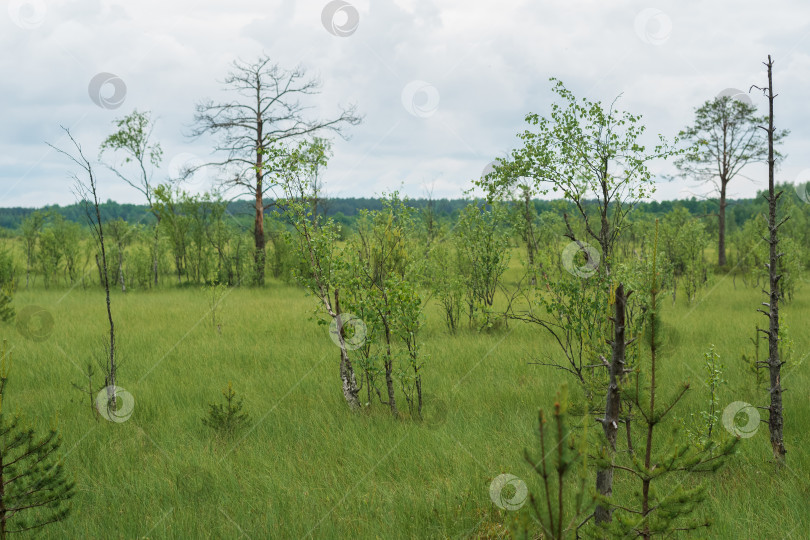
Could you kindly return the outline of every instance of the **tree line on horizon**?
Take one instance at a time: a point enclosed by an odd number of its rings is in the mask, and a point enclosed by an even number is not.
[[[65,221],[88,225],[82,202],[64,205],[54,204],[38,207],[0,207],[0,237],[11,237],[18,233],[23,220],[34,212],[61,216]],[[692,197],[688,199],[678,199],[658,201],[643,201],[636,204],[636,212],[660,216],[666,215],[678,207],[683,207],[693,216],[707,218],[707,227],[717,227],[709,222],[713,217],[716,222],[718,200],[714,198],[702,198]],[[356,216],[363,210],[382,210],[385,197],[336,197],[320,199],[320,213],[326,217],[331,217],[344,226],[351,226]],[[123,203],[109,200],[98,205],[104,220],[121,219],[132,224],[154,224],[155,220],[147,204]],[[472,199],[466,198],[406,198],[404,204],[417,210],[423,210],[430,207],[438,219],[454,220]],[[751,198],[728,199],[727,225],[730,231],[742,225],[760,211],[762,192]],[[227,201],[225,211],[234,220],[247,226],[252,225],[253,202],[246,200]],[[545,212],[554,212],[561,216],[571,204],[563,199],[553,200],[533,199],[534,211],[539,214]],[[264,215],[283,218],[283,211],[272,207],[273,199],[265,199],[264,204],[269,206]],[[785,184],[782,189],[792,190],[791,185]]]

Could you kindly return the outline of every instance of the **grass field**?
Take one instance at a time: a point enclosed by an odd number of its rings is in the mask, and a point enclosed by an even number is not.
[[[102,354],[106,320],[102,290],[20,290],[14,299],[18,311],[29,303],[47,309],[55,319],[52,334],[41,343],[23,339],[11,325],[0,326],[1,335],[14,347],[12,371],[2,406],[22,412],[42,430],[55,421],[64,437],[65,466],[78,485],[71,518],[41,530],[36,537],[100,539],[117,538],[494,538],[505,533],[504,523],[512,517],[492,504],[488,489],[493,478],[502,473],[515,474],[536,491],[539,483],[522,457],[524,447],[536,448],[536,410],[551,407],[560,381],[575,382],[561,371],[529,364],[535,357],[558,353],[547,336],[537,328],[517,323],[489,334],[447,332],[435,303],[429,304],[422,342],[430,359],[423,373],[430,423],[418,425],[406,416],[396,422],[379,403],[359,415],[348,412],[340,390],[337,350],[324,327],[311,320],[313,301],[297,288],[271,282],[265,289],[233,289],[221,303],[222,333],[212,329],[205,292],[191,288],[112,294],[121,362],[117,383],[134,397],[134,414],[122,424],[93,419],[87,397],[71,385],[85,383],[86,363]],[[782,312],[795,340],[795,363],[784,374],[787,468],[774,469],[765,423],[718,475],[709,478],[709,498],[698,512],[713,518],[714,526],[689,537],[752,539],[806,538],[810,529],[810,397],[809,362],[799,363],[809,349],[810,288],[805,287]],[[704,351],[715,343],[729,383],[721,388],[722,405],[738,400],[765,406],[767,396],[754,388],[739,359],[756,322],[765,318],[755,312],[764,295],[718,277],[693,306],[667,301],[664,313],[674,344],[661,361],[661,388],[667,396],[683,378],[692,381],[692,389],[676,416],[687,417],[707,400],[701,367]],[[217,440],[201,422],[209,402],[216,402],[229,380],[253,417],[250,430],[233,441]],[[703,480],[696,476],[683,476],[685,484]],[[617,491],[627,480],[617,473]]]

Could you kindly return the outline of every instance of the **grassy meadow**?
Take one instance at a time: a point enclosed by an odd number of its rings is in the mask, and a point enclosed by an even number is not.
[[[41,430],[55,423],[62,434],[65,467],[78,486],[70,518],[39,530],[31,537],[100,539],[121,538],[504,538],[513,513],[498,509],[489,498],[489,485],[498,474],[511,473],[524,480],[532,492],[540,488],[539,480],[522,457],[526,447],[539,454],[536,433],[537,410],[551,407],[561,381],[577,391],[572,376],[530,362],[559,352],[540,328],[516,322],[490,333],[447,332],[437,302],[428,302],[422,342],[429,359],[423,374],[428,422],[418,424],[406,415],[395,421],[379,402],[356,415],[347,410],[338,375],[339,350],[313,318],[314,300],[298,288],[271,281],[264,289],[229,289],[220,306],[221,332],[212,326],[208,293],[196,288],[166,288],[145,292],[112,293],[120,363],[117,384],[132,395],[135,407],[128,421],[117,423],[94,419],[89,396],[72,385],[87,386],[86,367],[103,353],[106,318],[103,289],[20,289],[14,298],[18,314],[25,305],[43,306],[54,318],[53,331],[42,341],[25,340],[12,325],[0,325],[0,332],[13,348],[13,363],[2,407],[20,412]],[[773,466],[766,424],[742,443],[740,453],[710,481],[707,501],[697,512],[714,520],[713,528],[693,534],[691,538],[805,538],[810,528],[810,386],[806,322],[810,316],[810,288],[805,287],[782,311],[796,345],[793,361],[784,372],[787,467],[780,471]],[[693,386],[675,415],[687,419],[708,401],[702,368],[703,354],[713,343],[725,367],[720,406],[737,400],[764,406],[768,399],[745,372],[740,356],[762,315],[755,312],[764,295],[717,275],[691,306],[665,298],[664,318],[670,336],[659,367],[664,396],[673,393],[677,382],[688,378]],[[251,416],[250,428],[233,440],[217,439],[201,420],[211,402],[221,402],[221,392],[230,380]],[[697,474],[680,477],[687,486],[704,480]],[[627,478],[618,472],[616,490],[627,489]],[[666,445],[665,429],[657,434]],[[514,256],[512,278],[518,272]]]

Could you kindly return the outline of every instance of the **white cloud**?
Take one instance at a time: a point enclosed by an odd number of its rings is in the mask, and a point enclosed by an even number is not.
[[[151,110],[160,119],[156,133],[166,150],[165,176],[170,157],[184,152],[202,156],[210,152],[210,141],[184,138],[196,102],[205,98],[224,99],[220,82],[234,58],[252,59],[265,51],[284,66],[302,65],[323,79],[323,92],[317,101],[319,115],[330,116],[339,105],[356,102],[366,119],[352,130],[350,141],[336,140],[335,154],[325,176],[330,194],[340,196],[366,196],[401,187],[407,195],[420,196],[432,185],[434,197],[459,197],[488,162],[515,146],[526,112],[546,113],[552,96],[548,77],[560,77],[576,95],[609,101],[621,93],[620,107],[644,115],[649,132],[672,136],[688,122],[695,107],[727,87],[744,89],[764,82],[763,60],[769,52],[776,60],[777,124],[793,131],[783,149],[788,155],[779,178],[790,180],[810,165],[803,150],[810,141],[810,114],[805,103],[810,76],[810,8],[799,0],[718,2],[537,2],[531,0],[476,4],[459,0],[375,2],[351,1],[361,15],[357,31],[346,38],[334,37],[323,28],[320,15],[326,1],[267,0],[142,2],[57,0],[47,2],[42,23],[29,30],[16,25],[10,15],[0,11],[0,23],[2,120],[0,127],[0,206],[73,203],[67,163],[44,143],[60,143],[60,124],[72,127],[92,156],[114,120],[136,108]],[[87,94],[90,78],[102,71],[116,74],[126,82],[127,96],[121,109],[107,110],[95,106]],[[422,119],[409,114],[401,102],[402,89],[413,80],[427,81],[437,89],[440,99],[436,113]],[[111,177],[103,177],[102,197],[139,203],[139,194]],[[647,27],[648,43],[637,32],[637,15],[649,7],[661,11],[670,23]],[[693,187],[663,182],[655,198],[681,197]],[[760,185],[742,180],[731,189],[738,196],[751,196]],[[762,97],[753,95],[754,102],[764,108]]]

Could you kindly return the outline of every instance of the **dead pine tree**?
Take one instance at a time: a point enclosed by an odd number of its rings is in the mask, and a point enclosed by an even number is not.
[[[108,406],[115,411],[116,405],[115,385],[117,365],[115,355],[115,330],[111,307],[109,272],[102,220],[100,213],[96,179],[92,164],[85,156],[81,147],[68,128],[62,127],[75,149],[75,155],[50,144],[52,148],[69,159],[81,168],[86,176],[85,180],[74,174],[76,196],[82,203],[95,238],[100,247],[101,255],[101,277],[106,295],[106,305],[109,327],[109,347],[107,351],[106,365],[105,385],[108,392]]]
[[[764,89],[753,84],[751,88],[760,89],[769,101],[768,127],[760,126],[768,134],[768,153],[769,187],[766,199],[768,203],[768,224],[769,236],[763,239],[769,244],[769,260],[766,265],[769,275],[769,291],[763,291],[768,297],[768,302],[761,303],[767,310],[757,309],[769,318],[769,328],[760,330],[768,336],[768,359],[766,363],[770,376],[770,400],[768,425],[774,457],[777,462],[783,462],[786,451],[783,438],[783,426],[784,428],[781,376],[781,368],[784,362],[780,361],[779,348],[779,301],[780,297],[779,282],[782,277],[778,272],[778,259],[785,254],[778,252],[778,229],[788,220],[787,216],[777,223],[777,203],[784,191],[775,192],[774,179],[775,160],[774,153],[774,97],[772,79],[772,70],[773,62],[769,54],[768,61],[763,64],[767,67],[768,85]]]
[[[612,457],[616,450],[616,445],[622,398],[620,384],[626,373],[625,364],[626,346],[632,342],[625,341],[626,317],[627,301],[632,291],[625,292],[623,283],[619,283],[615,290],[614,314],[611,318],[614,325],[613,339],[611,343],[612,353],[610,363],[602,355],[601,359],[609,374],[609,382],[606,395],[605,416],[597,421],[601,423],[605,437],[610,447],[603,449],[601,463],[597,469],[596,487],[599,494],[605,497],[611,497],[613,485],[613,470]],[[597,523],[608,522],[612,519],[611,510],[603,504],[597,504],[594,514]]]
[[[184,175],[191,175],[202,167],[214,167],[222,173],[221,187],[234,190],[253,199],[255,212],[254,227],[254,285],[264,286],[266,256],[265,249],[264,212],[273,202],[266,202],[266,197],[279,184],[282,171],[275,169],[267,159],[277,144],[300,142],[319,133],[330,132],[345,136],[345,127],[359,124],[361,119],[353,105],[341,109],[340,113],[327,119],[310,118],[311,103],[304,103],[320,93],[321,83],[317,78],[309,77],[302,67],[286,70],[265,55],[252,62],[237,60],[233,62],[232,70],[222,83],[231,97],[225,102],[204,101],[197,104],[191,136],[196,138],[206,134],[218,137],[214,150],[215,160],[184,170]]]

